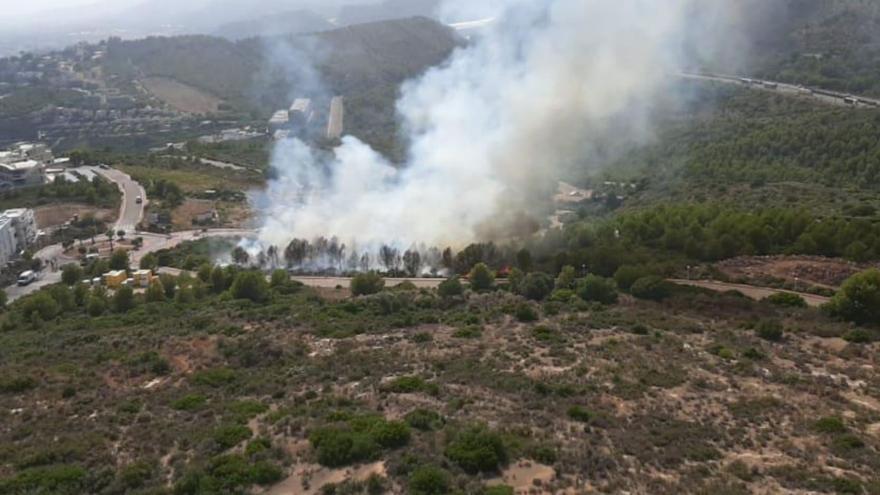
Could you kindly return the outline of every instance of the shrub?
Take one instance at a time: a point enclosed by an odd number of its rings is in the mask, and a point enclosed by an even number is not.
[[[75,264],[68,264],[63,267],[62,272],[62,282],[69,286],[73,286],[80,283],[84,277],[84,271],[79,265]]]
[[[655,301],[661,301],[671,296],[674,289],[674,285],[660,277],[652,276],[643,277],[635,281],[630,288],[630,293],[637,298]]]
[[[139,269],[155,270],[158,266],[158,259],[154,253],[148,253],[142,257],[139,263]]]
[[[556,330],[552,328],[544,326],[537,326],[532,331],[532,335],[539,341],[547,343],[561,343],[565,341],[564,337]]]
[[[523,302],[518,304],[517,304],[514,315],[518,321],[525,323],[537,321],[540,318],[536,310],[532,305],[528,303]]]
[[[236,276],[231,288],[232,295],[236,299],[249,300],[258,303],[266,302],[269,298],[269,286],[264,276],[261,272],[253,271],[246,271],[240,273]]]
[[[237,376],[233,370],[226,368],[214,368],[205,370],[195,373],[192,377],[193,383],[214,387],[218,387],[233,382]]]
[[[617,302],[618,296],[616,288],[610,280],[594,275],[589,275],[583,280],[578,289],[578,294],[583,300],[587,301],[598,302],[602,304],[613,304]]]
[[[372,272],[358,274],[353,277],[350,283],[350,289],[353,296],[362,296],[375,294],[380,292],[384,289],[385,283],[384,279],[377,273],[370,271]]]
[[[118,249],[113,252],[109,261],[111,271],[112,270],[129,270],[129,257],[128,252],[122,249]]]
[[[439,430],[444,425],[444,418],[438,413],[424,409],[417,409],[408,413],[404,418],[408,425],[419,430],[427,431],[434,430]]]
[[[22,307],[22,312],[25,317],[29,318],[36,314],[41,320],[46,321],[51,320],[60,313],[61,308],[57,301],[46,292],[40,292],[24,300]]]
[[[417,468],[410,474],[409,481],[409,493],[413,495],[444,495],[450,492],[451,484],[451,478],[448,472],[440,468],[433,466],[422,466]]]
[[[764,299],[765,301],[778,306],[789,307],[803,308],[807,307],[807,304],[803,297],[797,294],[785,292],[780,292],[767,297]]]
[[[147,303],[165,302],[165,292],[162,285],[158,280],[154,280],[150,285],[147,290],[145,296]]]
[[[165,294],[166,299],[170,300],[174,298],[177,289],[178,281],[175,277],[168,274],[161,274],[159,277],[159,281],[161,284]]]
[[[397,378],[396,378],[385,387],[386,390],[392,393],[411,393],[424,392],[435,395],[440,391],[436,384],[432,384],[417,376],[402,376]]]
[[[830,416],[828,417],[824,417],[816,421],[813,426],[814,430],[820,433],[829,434],[834,434],[834,435],[846,433],[848,430],[842,418],[835,416]]]
[[[171,407],[176,410],[185,411],[193,411],[199,409],[206,404],[207,400],[203,395],[191,394],[176,400],[171,403]]]
[[[30,390],[36,388],[37,384],[36,380],[28,376],[15,376],[11,377],[6,377],[0,378],[0,394],[20,394]]]
[[[115,311],[119,313],[124,313],[129,311],[137,305],[134,296],[134,292],[132,288],[127,286],[123,286],[117,290],[113,298],[113,306]]]
[[[576,288],[577,277],[576,270],[573,266],[566,265],[562,268],[554,284],[554,288],[558,290],[572,290]]]
[[[492,486],[485,487],[483,491],[483,495],[514,495],[514,491],[513,487],[506,485],[496,485]]]
[[[215,429],[212,435],[212,439],[224,450],[231,448],[248,439],[252,436],[252,432],[247,426],[234,424],[236,425],[226,425]]]
[[[550,296],[550,301],[555,302],[564,303],[568,303],[572,301],[576,296],[575,291],[568,289],[556,289]]]
[[[536,301],[544,300],[554,289],[554,279],[545,273],[538,272],[534,272],[526,275],[520,283],[518,288],[521,295],[529,299]]]
[[[452,277],[441,282],[438,288],[438,293],[441,297],[446,298],[456,297],[462,295],[464,290],[462,285],[458,277]]]
[[[470,325],[457,329],[453,334],[454,338],[470,339],[474,339],[482,337],[482,328],[477,325]]]
[[[576,421],[585,423],[589,423],[594,417],[593,413],[580,406],[575,405],[568,409],[568,416],[572,419]]]
[[[507,462],[507,451],[500,436],[483,425],[473,425],[465,428],[457,433],[447,447],[445,453],[448,458],[468,473],[472,473],[496,471],[501,465]]]
[[[106,301],[103,297],[96,295],[92,295],[88,298],[87,307],[87,311],[90,316],[94,317],[98,317],[102,315],[106,311],[107,305]]]
[[[410,438],[410,432],[407,423],[396,421],[377,421],[370,429],[369,433],[372,439],[382,447],[387,449],[391,449],[403,446],[407,444]]]
[[[855,344],[864,344],[872,342],[872,337],[870,333],[863,329],[852,329],[847,332],[843,337],[846,341]]]
[[[782,340],[784,332],[782,324],[780,322],[773,320],[763,320],[757,325],[756,334],[762,339],[774,342],[778,342]]]
[[[644,267],[632,265],[623,265],[616,270],[613,277],[618,287],[622,290],[628,291],[632,287],[634,283],[640,279],[650,275]]]
[[[861,324],[880,324],[880,269],[871,269],[852,276],[845,282],[829,304],[832,313],[842,318]]]
[[[495,281],[494,276],[485,263],[477,263],[470,272],[469,278],[471,287],[474,291],[483,291],[491,289],[493,286]]]

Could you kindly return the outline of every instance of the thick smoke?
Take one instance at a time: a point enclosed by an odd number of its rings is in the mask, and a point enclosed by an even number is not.
[[[652,104],[666,91],[683,64],[682,45],[688,37],[686,20],[690,5],[687,0],[489,0],[472,14],[496,19],[485,34],[459,50],[443,65],[404,85],[397,107],[409,145],[406,165],[396,166],[354,137],[346,137],[329,158],[318,155],[296,139],[278,143],[271,162],[279,177],[268,185],[269,204],[259,236],[261,244],[285,247],[293,238],[337,237],[351,246],[395,245],[403,249],[415,244],[462,246],[472,241],[503,238],[524,213],[540,219],[562,171],[600,165],[607,141],[623,137],[632,142],[649,138]],[[472,0],[447,1],[442,12],[448,17],[462,18],[474,8]]]

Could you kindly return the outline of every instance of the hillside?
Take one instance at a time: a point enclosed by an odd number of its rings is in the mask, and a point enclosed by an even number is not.
[[[365,4],[353,4],[341,6],[337,21],[341,24],[347,25],[418,16],[432,17],[440,4],[440,0],[382,0],[381,2]]]
[[[312,89],[297,87],[294,80],[301,69],[287,65],[288,61],[270,58],[278,52],[306,54],[312,60],[327,92],[346,96],[348,121],[347,130],[386,152],[391,152],[397,145],[387,142],[388,136],[394,136],[394,103],[400,83],[443,61],[462,42],[451,29],[427,18],[411,18],[357,25],[316,34],[236,41],[210,36],[186,36],[126,41],[115,39],[108,43],[104,71],[116,85],[120,80],[139,85],[147,78],[165,78],[174,80],[223,100],[223,107],[265,119],[272,111],[288,106],[291,95]]]
[[[880,93],[880,4],[871,0],[741,0],[743,18],[729,26],[728,44],[736,48],[726,53],[726,60],[716,62],[715,66],[719,71],[737,65],[744,66],[746,71],[767,78],[843,91],[876,95]]]
[[[282,12],[252,20],[238,21],[222,25],[214,31],[214,35],[226,38],[234,41],[254,37],[273,37],[294,34],[310,33],[329,30],[334,28],[333,24],[321,16],[309,10],[298,10]]]

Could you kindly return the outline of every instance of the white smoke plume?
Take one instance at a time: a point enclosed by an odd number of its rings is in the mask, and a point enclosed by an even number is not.
[[[541,212],[562,170],[591,166],[602,157],[602,139],[622,135],[633,141],[649,138],[652,106],[684,64],[681,47],[687,35],[689,0],[449,0],[443,12],[460,19],[479,2],[475,15],[495,18],[487,33],[455,52],[447,63],[404,85],[397,108],[409,143],[407,164],[397,167],[354,137],[346,137],[330,157],[319,156],[298,140],[280,142],[271,161],[279,176],[268,185],[268,205],[259,237],[261,244],[283,247],[294,238],[338,237],[341,241],[363,247],[391,244],[405,249],[417,243],[457,247],[482,238],[516,212]]]

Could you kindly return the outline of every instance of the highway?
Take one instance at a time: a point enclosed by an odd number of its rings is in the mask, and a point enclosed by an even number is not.
[[[853,95],[817,88],[808,87],[773,81],[768,81],[728,75],[693,73],[682,72],[677,76],[688,79],[736,85],[753,89],[773,92],[790,96],[809,98],[823,103],[854,108],[880,108],[880,99],[876,99]]]

